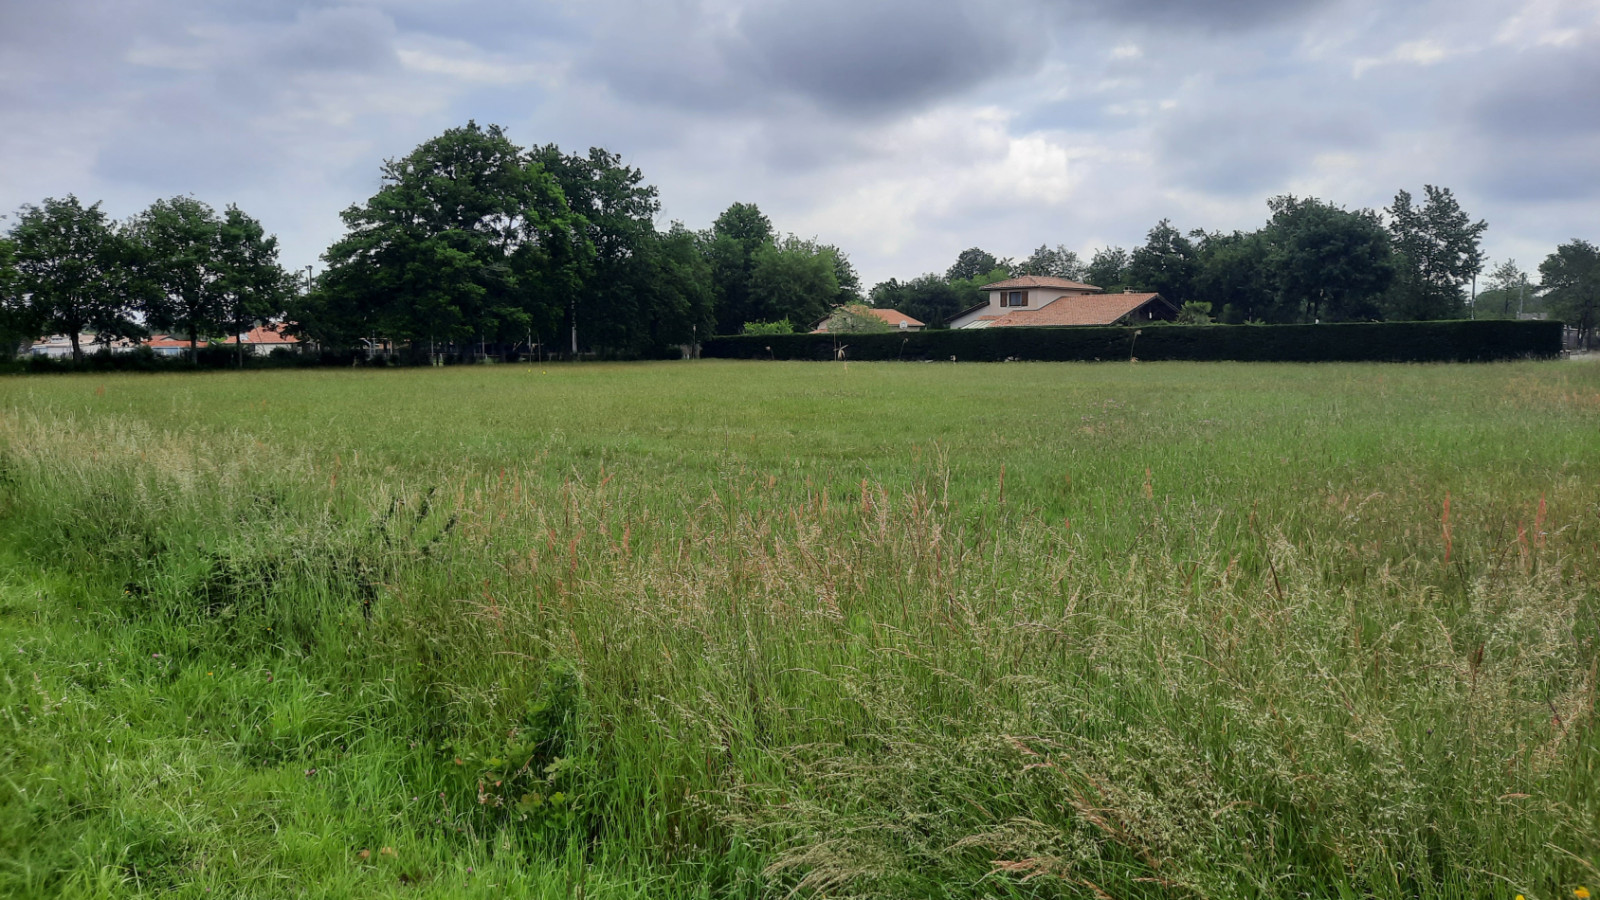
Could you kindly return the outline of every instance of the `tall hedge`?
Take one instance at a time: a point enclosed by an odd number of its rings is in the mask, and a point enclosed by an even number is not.
[[[843,335],[808,334],[716,337],[703,343],[702,356],[712,358],[799,360],[846,360],[1073,361],[1111,360],[1264,361],[1383,361],[1402,362],[1471,361],[1556,357],[1561,353],[1561,322],[1498,320],[1319,324],[1315,325],[1240,325],[1109,327],[1017,327]]]

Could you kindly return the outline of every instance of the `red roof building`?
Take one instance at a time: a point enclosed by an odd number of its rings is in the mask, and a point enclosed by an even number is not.
[[[1073,326],[1102,326],[1173,320],[1177,314],[1177,308],[1156,293],[1106,294],[1101,288],[1068,279],[1048,276],[1020,276],[985,285],[980,290],[990,293],[987,301],[957,314],[948,323],[953,328]]]
[[[868,316],[881,320],[894,330],[911,331],[919,331],[925,329],[925,323],[896,310],[870,307],[863,305],[849,305],[838,308],[848,310],[857,315]],[[814,327],[812,333],[829,333],[828,323],[834,318],[832,314]]]
[[[246,349],[253,354],[264,355],[277,348],[298,349],[301,343],[299,337],[284,332],[285,324],[279,324],[267,327],[258,326],[243,335],[243,343]],[[224,343],[234,347],[240,343],[240,336],[229,336]]]

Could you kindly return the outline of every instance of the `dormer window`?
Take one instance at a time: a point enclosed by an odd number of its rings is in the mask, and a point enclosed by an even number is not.
[[[1000,294],[1000,307],[1024,307],[1028,306],[1028,292],[1024,291],[1002,291]]]

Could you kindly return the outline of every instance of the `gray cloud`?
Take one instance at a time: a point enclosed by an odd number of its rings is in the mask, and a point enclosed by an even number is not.
[[[1501,0],[1430,0],[1398,6],[1378,0],[855,0],[553,0],[519,5],[492,0],[271,0],[243,5],[176,0],[59,0],[0,4],[0,210],[71,191],[125,216],[157,197],[191,191],[217,205],[236,200],[282,236],[287,263],[309,262],[340,231],[337,210],[372,193],[380,161],[469,118],[507,125],[518,142],[616,149],[660,188],[667,213],[700,227],[734,200],[760,202],[778,226],[842,244],[869,281],[942,269],[967,245],[1020,254],[1041,243],[1135,243],[1164,215],[1188,227],[1254,227],[1264,216],[1264,196],[1288,189],[1352,206],[1383,205],[1399,185],[1446,184],[1491,225],[1490,242],[1508,241],[1522,257],[1549,235],[1594,234],[1592,199],[1600,188],[1600,17],[1590,2],[1542,0],[1510,8]]]
[[[1517,54],[1505,69],[1494,72],[1481,97],[1473,106],[1477,127],[1486,134],[1526,135],[1547,138],[1600,134],[1600,39],[1567,47],[1549,47]]]
[[[754,6],[740,19],[738,31],[744,43],[733,53],[745,70],[762,73],[769,88],[796,93],[824,108],[847,113],[877,113],[917,106],[990,80],[1039,68],[1045,48],[1037,33],[1026,30],[1027,14],[998,19],[992,9],[945,0],[892,0],[871,4],[850,0],[785,0]]]
[[[1156,31],[1194,29],[1209,31],[1231,31],[1269,26],[1302,18],[1335,4],[1338,0],[1068,0],[1063,4],[1068,13],[1075,16],[1088,15],[1109,21]]]

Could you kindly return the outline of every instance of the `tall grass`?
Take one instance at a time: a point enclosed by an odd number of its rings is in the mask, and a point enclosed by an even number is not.
[[[60,379],[0,383],[0,506],[8,549],[0,650],[0,889],[40,895],[583,896],[1556,897],[1600,881],[1594,713],[1600,373],[1588,366],[795,366],[735,364]]]

